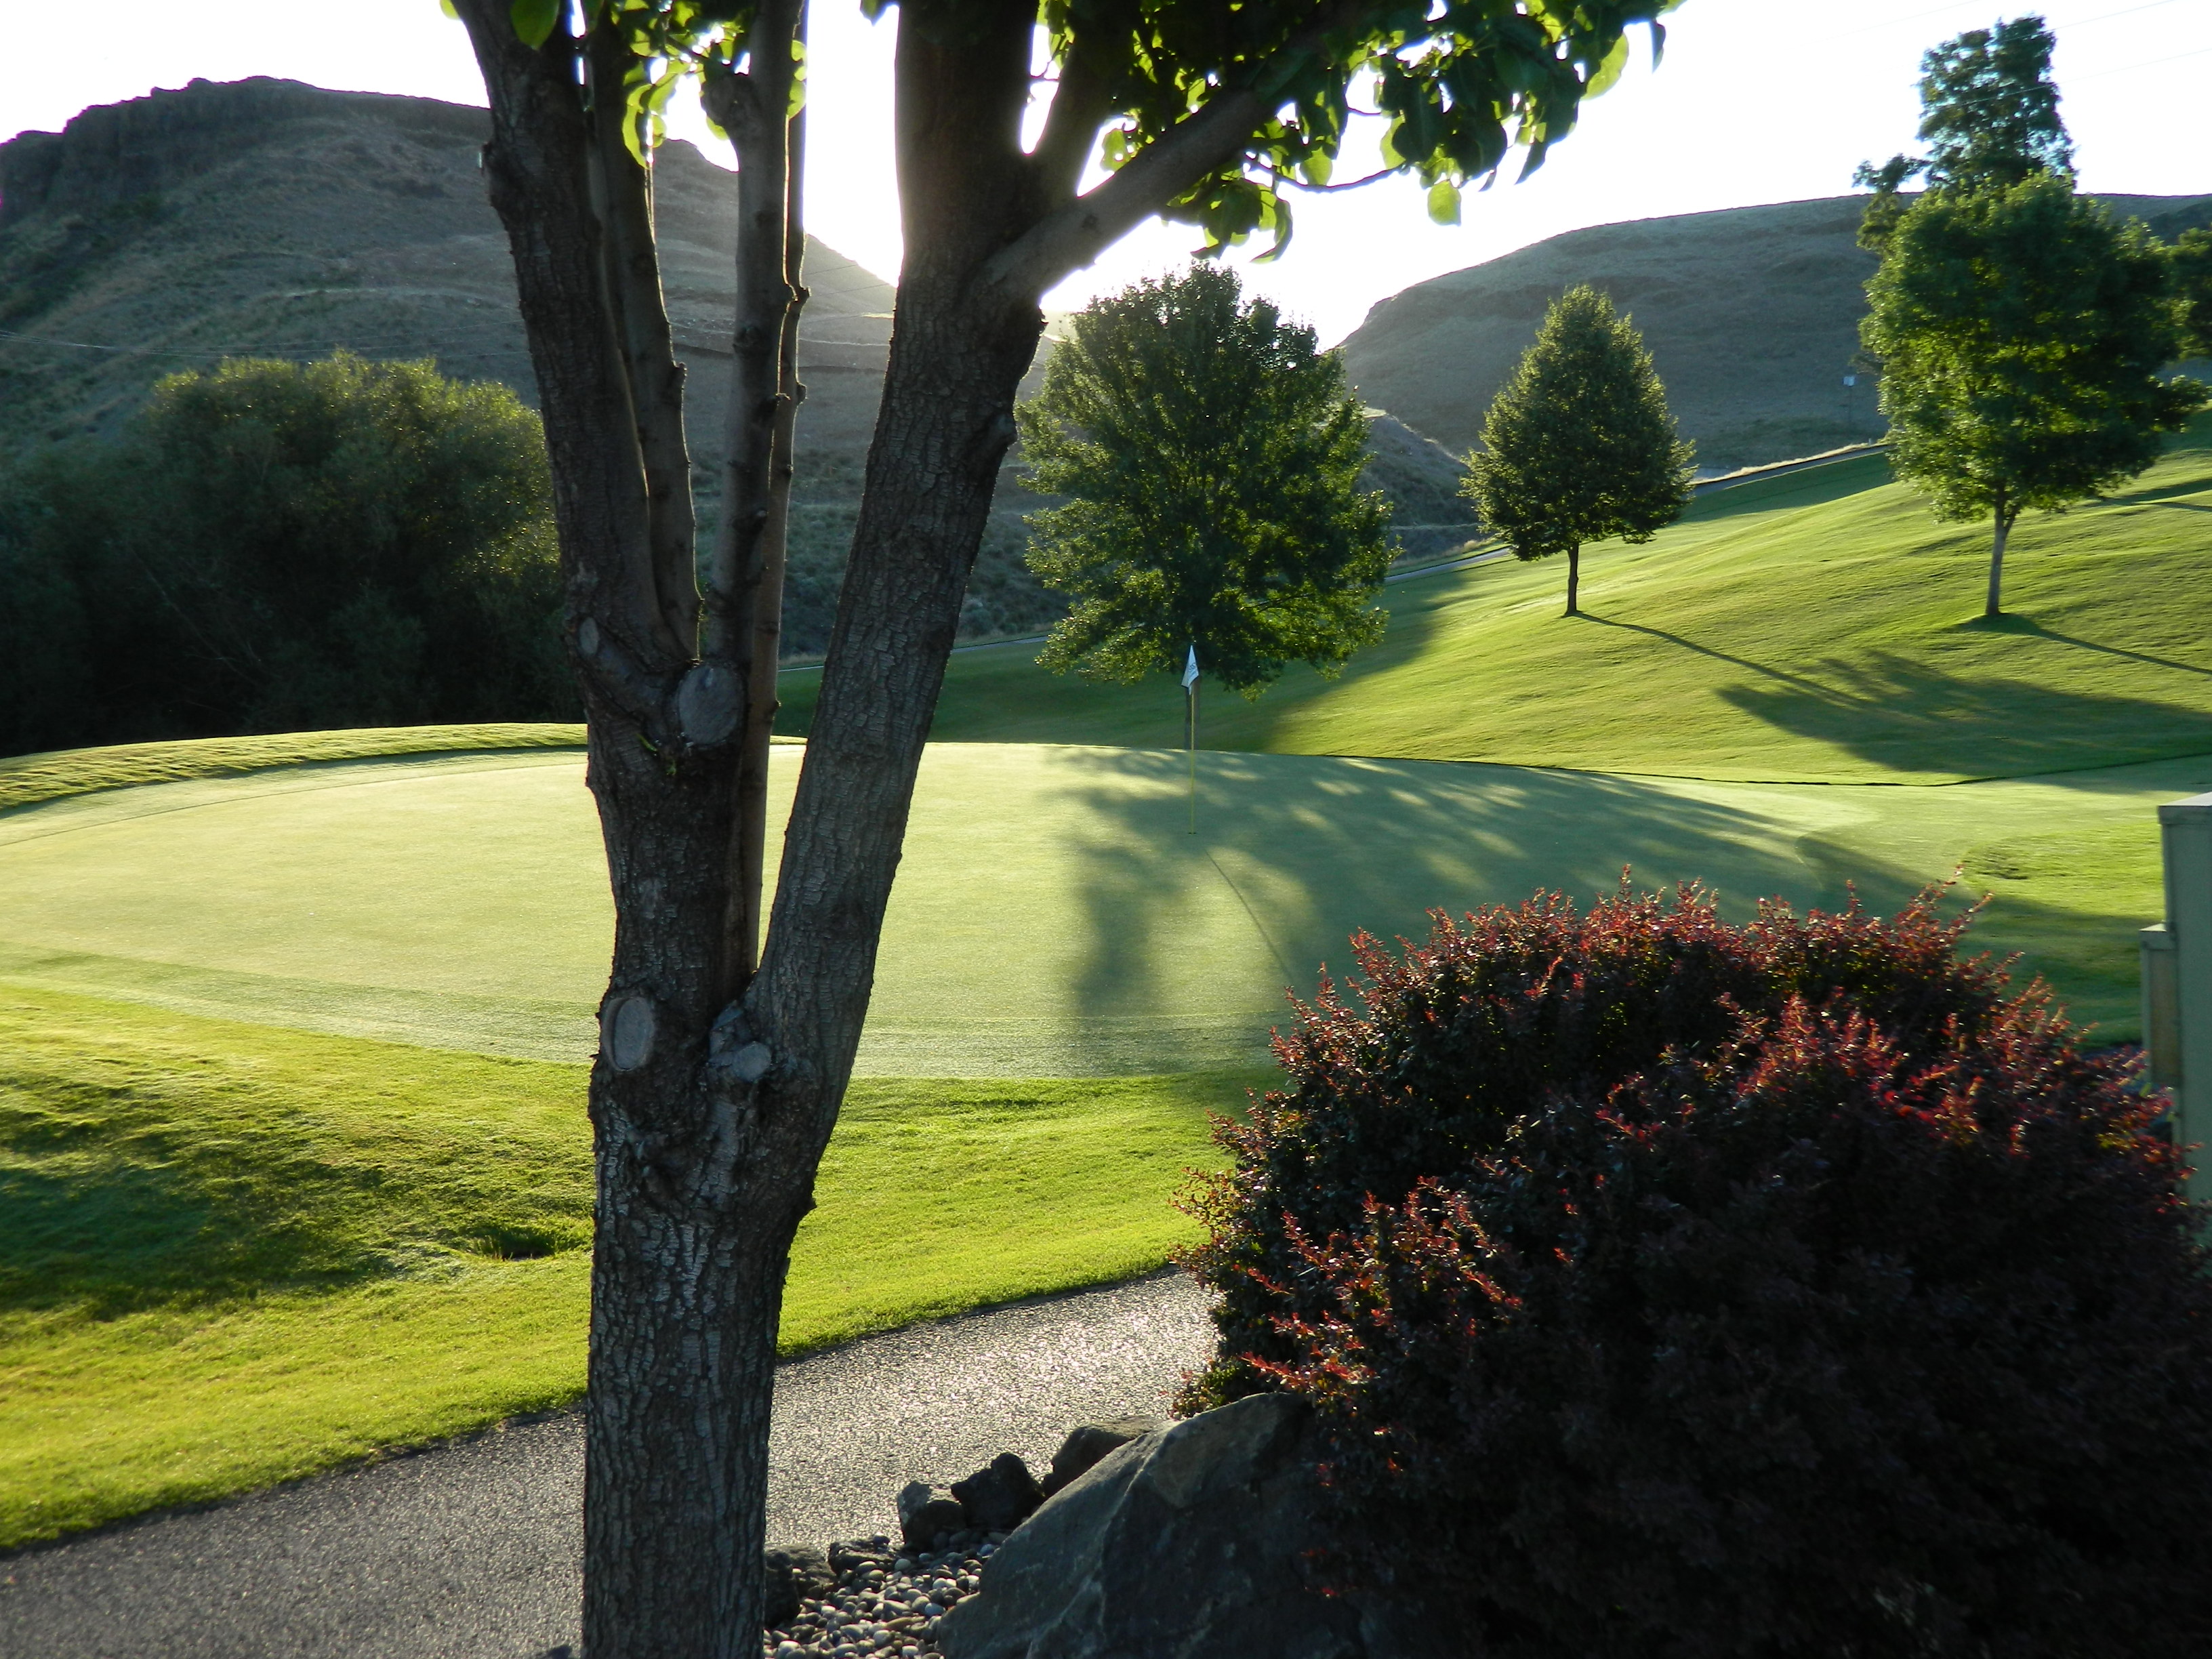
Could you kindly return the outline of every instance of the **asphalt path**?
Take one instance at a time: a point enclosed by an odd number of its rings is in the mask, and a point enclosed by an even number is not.
[[[580,1632],[581,1414],[566,1412],[198,1510],[173,1513],[0,1559],[0,1659],[566,1659]],[[1102,1291],[1011,1306],[874,1338],[780,1367],[772,1431],[769,1533],[774,1541],[821,1541],[891,1531],[893,1494],[909,1480],[948,1483],[1010,1449],[1041,1464],[1077,1422],[1161,1410],[1184,1370],[1203,1360],[1210,1333],[1200,1291],[1182,1274],[1164,1274]]]

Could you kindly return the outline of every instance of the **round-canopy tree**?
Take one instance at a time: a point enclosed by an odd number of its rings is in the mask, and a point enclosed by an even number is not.
[[[540,419],[505,386],[448,380],[429,362],[372,362],[343,354],[319,362],[240,359],[162,379],[118,442],[76,444],[34,456],[0,486],[0,572],[25,602],[0,629],[0,741],[19,747],[259,731],[493,719],[575,718],[580,703],[559,638],[561,599],[549,471]]]
[[[2159,374],[2180,345],[2168,256],[2138,223],[2119,224],[2100,203],[2075,195],[2069,179],[2045,171],[2012,185],[1931,191],[1899,219],[1869,290],[1863,339],[1884,362],[1881,405],[1890,426],[1892,466],[1929,495],[1939,520],[1993,521],[1984,616],[2001,615],[2004,552],[2011,527],[2024,509],[2058,510],[2100,494],[2147,468],[2162,451],[2161,434],[2179,429],[2208,399],[2203,386]]]
[[[2161,380],[2157,371],[2183,348],[2181,322],[2170,290],[2174,264],[2140,225],[2118,225],[2102,205],[2075,195],[2071,149],[2049,70],[2055,40],[2041,19],[2030,15],[1957,36],[1926,54],[1921,92],[1929,155],[1858,169],[1857,182],[1875,187],[1859,240],[1884,256],[1870,283],[1862,339],[1883,364],[1882,397],[1894,471],[1931,496],[1938,519],[1993,520],[1984,616],[2001,615],[2003,556],[2011,526],[2024,508],[2059,511],[2142,471],[2160,453],[2160,433],[2177,429],[2205,400],[2191,382]],[[1925,175],[1930,189],[1908,208],[1898,191],[1912,176]]]
[[[1123,682],[1184,666],[1189,649],[1221,684],[1255,696],[1295,661],[1333,676],[1355,648],[1380,638],[1387,618],[1370,602],[1392,556],[1384,497],[1359,489],[1367,427],[1363,406],[1348,391],[1340,354],[1320,352],[1312,328],[1285,321],[1269,301],[1243,299],[1234,271],[1200,265],[1095,302],[1077,318],[1048,366],[1040,393],[1017,410],[1032,489],[1069,498],[1032,516],[1030,564],[1047,586],[1073,596],[1072,612],[1053,629],[1039,660],[1050,668]]]
[[[1534,340],[1492,404],[1482,431],[1482,447],[1468,457],[1465,489],[1486,525],[1525,561],[1566,552],[1569,568],[1565,615],[1578,615],[1579,552],[1583,544],[1617,536],[1638,544],[1680,516],[1688,500],[1692,444],[1680,440],[1650,355],[1629,319],[1617,315],[1607,295],[1583,284],[1570,289],[1553,304]]]

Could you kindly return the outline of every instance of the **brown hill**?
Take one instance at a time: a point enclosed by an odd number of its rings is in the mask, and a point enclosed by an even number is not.
[[[1474,446],[1488,404],[1532,337],[1549,303],[1571,284],[1588,282],[1607,291],[1643,331],[1684,433],[1698,441],[1701,471],[1716,471],[1806,454],[1881,434],[1872,384],[1856,362],[1864,283],[1875,262],[1854,240],[1866,198],[1859,195],[1619,223],[1577,230],[1417,285],[1377,305],[1345,344],[1349,369],[1362,394],[1458,453]],[[2144,217],[2165,235],[2205,219],[2212,197],[2106,197],[2118,212]],[[1861,383],[1847,391],[1842,379],[1857,368]]]
[[[483,111],[424,99],[326,91],[292,82],[258,79],[189,87],[81,112],[61,134],[27,132],[0,146],[0,455],[52,439],[112,434],[159,374],[241,355],[311,359],[343,348],[373,358],[434,356],[447,374],[503,381],[535,401],[505,237],[485,199],[477,156],[487,132]],[[810,240],[800,358],[810,395],[801,411],[788,644],[804,652],[824,642],[880,390],[894,296],[891,286],[819,241]],[[736,216],[730,175],[678,142],[658,156],[657,198],[667,301],[690,377],[694,438],[719,434],[725,406]],[[964,630],[972,638],[1039,629],[1059,608],[1022,565],[1023,516],[1037,500],[1006,487],[972,586]],[[1415,548],[1462,540],[1472,526],[1452,495],[1452,459],[1395,422],[1377,421],[1376,481],[1401,502]]]

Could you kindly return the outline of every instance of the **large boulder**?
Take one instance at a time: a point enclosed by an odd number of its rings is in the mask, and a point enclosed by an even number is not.
[[[1320,1595],[1309,1553],[1325,1543],[1310,1410],[1295,1397],[1254,1395],[1127,1442],[1052,1497],[986,1564],[979,1590],[946,1614],[937,1632],[945,1659],[1430,1659],[1453,1650],[1443,1635],[1382,1601]]]

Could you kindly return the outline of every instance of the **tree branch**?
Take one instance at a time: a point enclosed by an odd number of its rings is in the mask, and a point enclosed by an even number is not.
[[[658,263],[653,221],[652,172],[629,151],[623,79],[633,57],[611,17],[596,24],[586,43],[595,97],[591,115],[592,183],[603,231],[603,258],[609,305],[630,392],[647,493],[651,564],[657,602],[671,635],[687,646],[697,635],[699,604],[695,568],[696,519],[684,424],[684,368],[674,352]]]
[[[1281,69],[1314,50],[1328,35],[1358,23],[1370,8],[1360,0],[1344,0],[1294,38],[1238,86],[1223,88],[1091,191],[1055,209],[984,265],[979,284],[1032,302],[1066,274],[1091,262],[1103,249],[1212,172],[1240,155],[1276,106],[1255,87],[1276,80]]]
[[[1054,209],[1072,201],[1101,126],[1112,112],[1111,101],[1095,60],[1102,48],[1091,44],[1100,37],[1093,31],[1077,37],[1059,79],[1042,131],[1030,155],[1042,202]]]
[[[517,38],[507,0],[455,0],[485,81],[492,127],[483,161],[490,199],[507,233],[547,434],[572,642],[590,619],[597,637],[610,638],[642,677],[629,688],[635,693],[690,659],[695,648],[690,629],[675,630],[661,599],[647,471],[623,345],[610,309],[604,227],[592,197],[593,136],[573,76],[574,41],[561,33],[534,51]],[[611,700],[627,719],[638,719],[641,711],[620,694]]]

